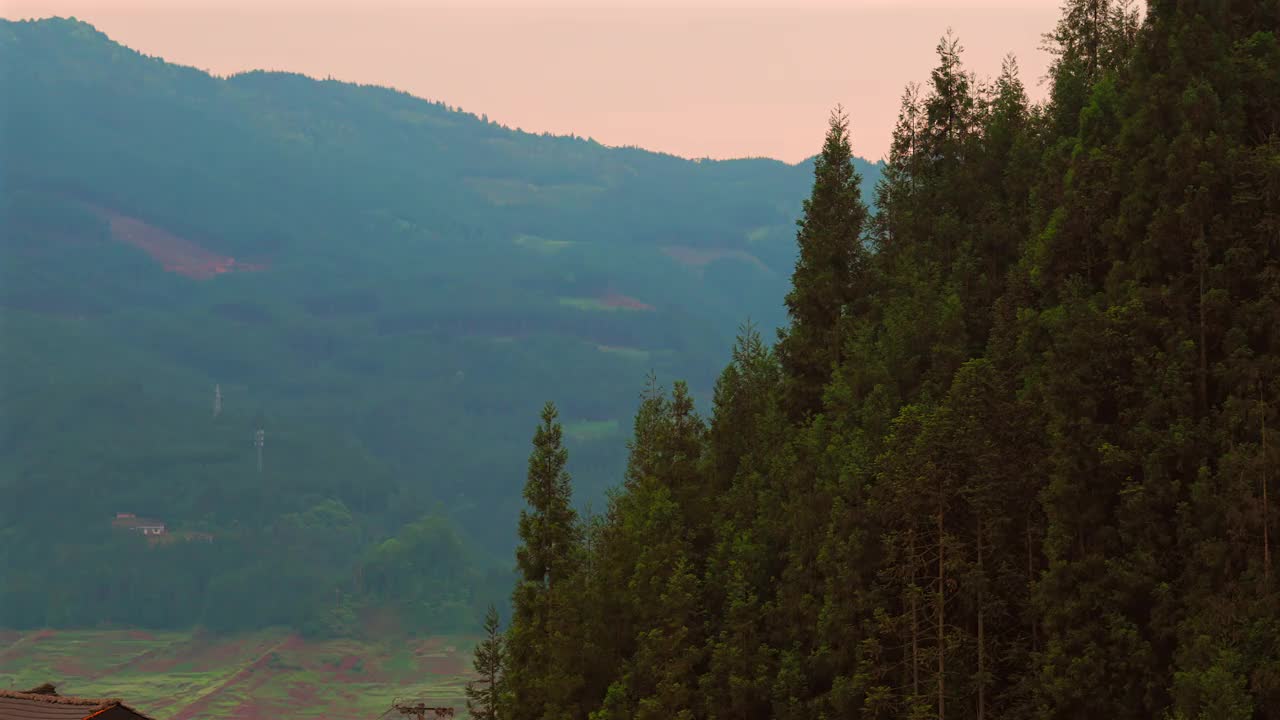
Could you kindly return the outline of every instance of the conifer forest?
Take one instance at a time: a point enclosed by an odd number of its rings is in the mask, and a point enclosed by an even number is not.
[[[1280,720],[1280,47],[1278,0],[1064,0],[1055,25],[1023,29],[1050,53],[1047,75],[1025,71],[1011,53],[993,78],[970,69],[963,35],[940,24],[930,70],[902,89],[888,156],[868,162],[858,108],[836,105],[804,161],[692,159],[570,135],[526,132],[407,92],[266,69],[219,75],[143,54],[74,17],[0,21],[0,643],[0,689],[34,686],[55,669],[113,698],[117,685],[177,717],[268,717],[305,694],[319,712],[354,715],[409,687],[476,720]],[[137,655],[94,665],[76,654],[127,641]],[[221,675],[158,643],[173,641],[209,654]]]
[[[1280,349],[1280,4],[1253,0],[1070,0],[1044,40],[1054,51],[1048,100],[1031,105],[1014,57],[992,81],[966,71],[961,37],[942,36],[931,74],[903,92],[891,156],[872,197],[863,196],[852,160],[858,133],[838,108],[832,115],[796,234],[799,254],[785,302],[790,321],[775,339],[744,323],[708,407],[696,408],[686,383],[654,377],[640,396],[624,479],[598,514],[576,509],[556,407],[549,403],[537,421],[519,525],[518,574],[505,630],[493,616],[477,659],[488,669],[473,691],[472,717],[534,720],[887,718],[948,720],[1001,718],[1251,720],[1280,718],[1280,598],[1276,550]]]

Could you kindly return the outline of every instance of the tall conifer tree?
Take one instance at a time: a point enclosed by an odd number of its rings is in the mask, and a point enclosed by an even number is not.
[[[1129,4],[1070,0],[1059,32],[1065,47],[1049,108],[1029,107],[1012,61],[991,86],[980,86],[961,67],[955,38],[944,37],[927,97],[907,94],[879,202],[875,253],[850,256],[866,216],[839,212],[847,131],[835,117],[800,229],[801,255],[788,305],[793,321],[773,353],[748,329],[716,386],[714,417],[705,433],[682,387],[669,399],[652,388],[641,404],[626,482],[597,528],[585,571],[570,574],[571,599],[592,630],[580,635],[562,618],[546,635],[529,634],[558,676],[541,687],[571,687],[565,677],[591,676],[583,691],[546,693],[538,717],[827,718],[845,717],[947,720],[1092,717],[1280,720],[1280,629],[1274,552],[1280,329],[1280,4],[1154,1],[1137,37]]]
[[[490,605],[485,616],[484,627],[485,636],[475,650],[473,664],[478,679],[468,684],[465,689],[467,712],[476,720],[497,720],[504,717],[506,646],[506,640],[500,629],[499,617],[495,607]]]
[[[512,696],[511,717],[515,720],[557,715],[566,695],[562,681],[566,668],[558,646],[563,637],[558,627],[570,612],[566,605],[564,585],[577,569],[581,548],[581,529],[571,502],[571,480],[566,468],[568,454],[562,443],[562,430],[554,403],[547,402],[541,414],[541,421],[535,432],[524,493],[528,508],[521,512],[519,524],[520,545],[517,550],[517,584],[513,597],[513,616],[509,640],[510,650],[507,677]]]
[[[854,168],[847,117],[839,107],[830,117],[828,132],[820,155],[815,159],[812,195],[806,199],[797,237],[799,254],[793,275],[792,288],[785,300],[791,322],[790,328],[779,332],[778,354],[787,377],[787,410],[793,420],[799,421],[820,409],[822,390],[841,357],[841,319],[860,300],[864,300],[867,254],[862,235],[868,212],[860,196],[861,177]]]

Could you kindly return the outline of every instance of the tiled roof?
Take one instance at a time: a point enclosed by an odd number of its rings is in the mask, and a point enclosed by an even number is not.
[[[123,716],[128,717],[146,718],[146,716],[126,706],[119,699],[90,699],[62,696],[51,694],[38,694],[0,690],[0,720],[84,720],[109,710],[117,709],[124,711]],[[119,713],[112,713],[113,717]]]

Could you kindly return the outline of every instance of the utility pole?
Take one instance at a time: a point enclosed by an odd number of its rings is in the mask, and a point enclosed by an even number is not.
[[[257,451],[257,469],[260,474],[263,468],[263,456],[264,438],[265,434],[263,429],[259,428],[255,434],[255,444]]]
[[[213,417],[216,418],[220,415],[222,408],[222,395],[220,389],[220,384],[215,384],[215,391],[213,411]]]

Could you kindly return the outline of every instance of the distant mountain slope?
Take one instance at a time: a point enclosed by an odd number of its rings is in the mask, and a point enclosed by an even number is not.
[[[375,543],[431,509],[441,509],[506,565],[535,411],[548,398],[560,403],[581,495],[596,498],[619,476],[635,396],[650,369],[664,381],[686,377],[704,403],[736,325],[747,318],[777,326],[794,252],[794,222],[811,181],[811,167],[766,160],[696,161],[580,140],[519,132],[392,90],[259,71],[220,79],[121,47],[84,22],[58,19],[0,23],[0,308],[0,402],[0,492],[60,512],[30,515],[11,507],[0,510],[0,531],[33,543],[71,542],[85,523],[126,509],[201,528],[263,527],[332,499],[350,510],[364,542]],[[255,470],[253,432],[265,428],[264,472]],[[212,419],[214,384],[222,388],[224,413]],[[869,187],[879,166],[862,166]]]

